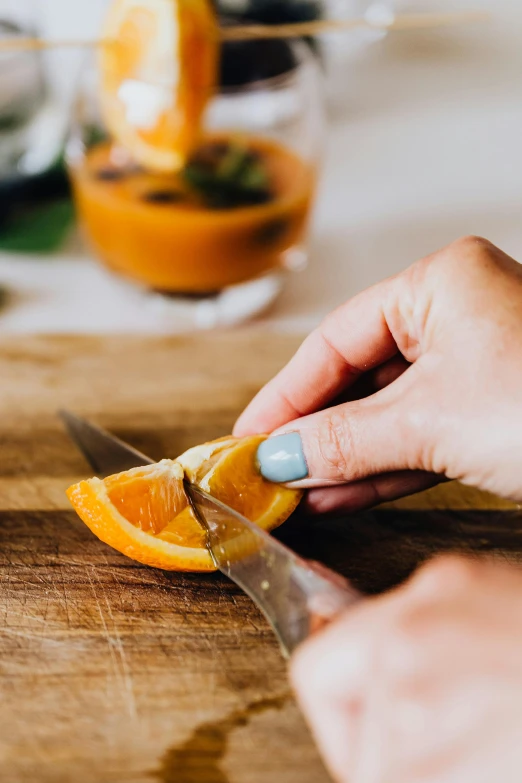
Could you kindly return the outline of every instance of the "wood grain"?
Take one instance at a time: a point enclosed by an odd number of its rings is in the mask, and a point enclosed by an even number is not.
[[[98,542],[70,509],[63,494],[64,488],[90,472],[63,431],[54,411],[64,406],[91,418],[154,457],[174,456],[192,444],[225,434],[250,396],[289,358],[299,341],[292,337],[262,338],[248,331],[221,335],[164,339],[69,337],[16,338],[0,344],[0,775],[7,783],[151,783],[325,783],[329,781],[287,686],[286,668],[270,630],[249,599],[220,575],[178,575],[145,568]],[[490,554],[518,562],[522,539],[517,514],[496,509],[492,497],[469,495],[455,487],[415,500],[407,510],[394,507],[344,519],[310,521],[296,515],[280,532],[281,537],[302,553],[328,563],[348,575],[366,592],[382,591],[406,577],[416,564],[437,551],[448,548]],[[426,511],[427,505],[459,508],[453,511]]]

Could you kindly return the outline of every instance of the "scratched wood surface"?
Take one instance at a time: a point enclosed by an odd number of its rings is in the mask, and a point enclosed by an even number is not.
[[[288,688],[286,668],[270,630],[250,601],[220,575],[177,575],[146,568],[123,557],[96,540],[69,508],[63,490],[90,471],[64,433],[54,411],[65,405],[107,427],[153,457],[174,456],[193,444],[228,433],[238,411],[291,354],[299,341],[290,337],[260,337],[249,331],[223,335],[165,339],[50,337],[9,339],[0,343],[0,776],[7,783],[327,783],[328,779]],[[368,593],[385,589],[407,576],[417,563],[444,548],[486,553],[517,561],[522,550],[521,525],[517,513],[492,498],[450,485],[406,503],[341,520],[307,520],[296,515],[279,534],[303,554],[322,560],[352,577]]]

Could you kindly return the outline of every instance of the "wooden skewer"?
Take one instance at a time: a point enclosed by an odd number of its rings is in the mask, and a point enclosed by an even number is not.
[[[389,23],[372,22],[363,17],[354,19],[322,20],[274,25],[255,24],[251,25],[239,25],[220,28],[220,39],[226,41],[298,37],[314,35],[327,32],[338,32],[358,28],[366,28],[376,30],[406,30],[432,28],[450,26],[456,24],[470,23],[489,20],[490,16],[487,12],[475,11],[433,14],[411,14],[395,16]],[[42,50],[60,48],[88,48],[113,45],[118,42],[106,39],[88,40],[50,40],[35,38],[13,38],[0,39],[0,51],[35,50]]]
[[[490,18],[489,14],[477,11],[475,12],[466,12],[439,14],[412,14],[396,16],[388,23],[372,22],[363,17],[359,18],[342,20],[319,20],[297,23],[289,23],[281,25],[250,25],[220,28],[221,40],[237,40],[271,38],[282,38],[308,36],[328,32],[338,32],[358,28],[366,28],[374,30],[401,30],[430,28],[482,21]]]

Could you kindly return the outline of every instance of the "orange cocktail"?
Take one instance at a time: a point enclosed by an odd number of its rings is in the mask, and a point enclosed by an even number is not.
[[[170,296],[157,310],[192,327],[234,323],[263,310],[281,290],[282,269],[302,266],[306,259],[306,236],[314,189],[321,115],[320,86],[317,63],[309,48],[301,40],[224,41],[212,0],[110,0],[103,28],[103,42],[90,71],[86,69],[67,147],[67,158],[80,222],[95,253],[110,269],[148,288]]]
[[[314,186],[313,167],[288,148],[270,139],[251,137],[234,138],[232,134],[209,135],[199,146],[182,172],[161,174],[145,170],[122,157],[122,150],[108,142],[102,142],[90,148],[84,158],[70,169],[81,223],[96,253],[109,267],[154,289],[181,294],[207,294],[250,280],[282,266],[289,251],[304,242]]]

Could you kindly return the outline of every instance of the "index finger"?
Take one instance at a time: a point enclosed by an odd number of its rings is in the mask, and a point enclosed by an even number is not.
[[[305,340],[289,362],[254,398],[239,418],[234,428],[234,435],[239,436],[260,433],[269,433],[295,419],[322,409],[335,397],[354,382],[361,374],[381,364],[396,354],[398,349],[385,318],[384,307],[390,286],[389,279],[359,294],[332,312]]]

